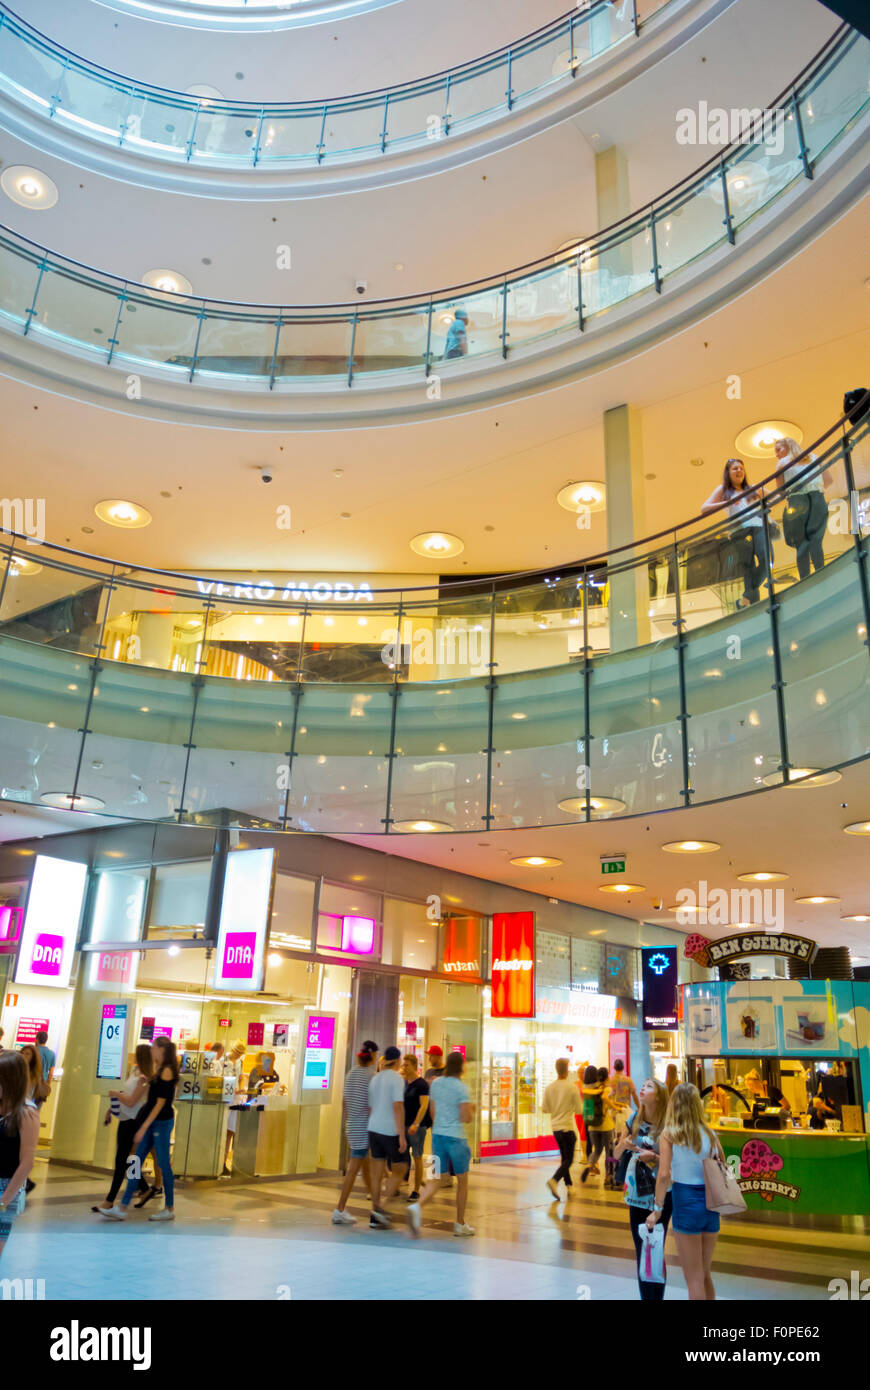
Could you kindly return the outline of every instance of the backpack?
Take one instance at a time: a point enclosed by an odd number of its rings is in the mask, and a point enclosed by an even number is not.
[[[603,1100],[603,1091],[599,1088],[595,1093],[584,1095],[583,1106],[583,1116],[585,1125],[590,1128],[601,1128],[604,1119]]]

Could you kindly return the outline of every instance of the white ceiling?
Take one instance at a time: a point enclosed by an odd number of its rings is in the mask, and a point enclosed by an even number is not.
[[[436,569],[413,557],[407,542],[418,532],[442,527],[465,539],[465,554],[439,568],[457,574],[546,567],[606,549],[605,517],[595,515],[591,531],[581,532],[554,500],[557,490],[568,482],[604,478],[602,412],[627,401],[641,411],[644,452],[645,535],[692,517],[717,483],[740,428],[767,417],[794,420],[812,442],[838,418],[843,391],[862,384],[870,346],[863,252],[870,234],[870,200],[865,201],[784,267],[716,314],[627,362],[528,398],[490,408],[378,428],[264,432],[186,426],[100,409],[0,378],[6,477],[26,476],[35,496],[46,497],[48,538],[127,562],[182,569],[259,568],[432,573]],[[125,496],[148,507],[155,520],[146,530],[123,532],[97,521],[92,506],[103,497]],[[276,505],[292,506],[292,531],[276,529]],[[726,398],[725,379],[736,372],[742,379],[742,400]],[[273,466],[275,481],[266,488],[258,475],[264,462]]]

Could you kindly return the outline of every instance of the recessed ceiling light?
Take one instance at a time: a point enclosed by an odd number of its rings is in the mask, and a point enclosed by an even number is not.
[[[192,284],[181,272],[166,268],[158,268],[147,271],[142,277],[142,284],[153,290],[176,296],[183,296],[192,294]]]
[[[804,905],[822,905],[832,903],[837,903],[841,901],[840,896],[824,895],[815,895],[796,898],[794,902]]]
[[[97,811],[105,808],[105,802],[99,798],[78,794],[67,794],[56,792],[46,792],[41,795],[40,800],[42,804],[54,808],[81,811]]]
[[[575,513],[584,512],[600,512],[605,510],[606,504],[606,489],[605,484],[592,481],[585,481],[569,484],[561,489],[557,494],[556,500],[560,506],[567,510]]]
[[[440,531],[434,531],[421,533],[410,540],[410,547],[416,554],[429,558],[435,558],[439,559],[448,558],[461,554],[465,547],[464,542],[458,537],[449,533]]]
[[[606,885],[599,887],[599,891],[606,893],[612,893],[624,895],[635,893],[642,893],[646,891],[644,887],[639,885],[619,883],[621,884]]]
[[[523,712],[512,712],[511,718],[515,720],[524,720],[527,718],[527,714]]]
[[[423,818],[413,820],[401,820],[393,822],[392,829],[401,833],[422,834],[450,831],[454,828],[449,823]]]
[[[205,103],[211,100],[223,100],[223,93],[215,87],[207,84],[194,84],[185,89],[186,94],[202,99]]]
[[[33,210],[48,210],[58,202],[58,188],[50,177],[36,168],[22,165],[11,165],[3,171],[0,177],[0,186],[9,198],[18,205]]]
[[[807,788],[827,786],[842,780],[842,773],[838,771],[820,772],[816,769],[810,768],[789,768],[788,773],[788,785]],[[785,780],[781,771],[777,771],[765,776],[762,780],[765,785],[770,787],[784,785]]]
[[[152,517],[149,511],[138,504],[121,499],[106,499],[97,503],[94,510],[98,518],[108,524],[125,529],[135,529],[145,527],[151,523]]]
[[[12,558],[9,569],[9,573],[11,577],[17,577],[21,575],[29,576],[37,573],[41,571],[43,567],[35,562],[17,555]]]
[[[509,861],[513,866],[534,868],[553,867],[561,866],[563,862],[561,859],[547,856],[534,855],[523,857],[513,858]]]
[[[841,920],[859,922],[866,922],[870,921],[870,914],[864,914],[858,913],[856,914],[846,914],[841,916]]]
[[[616,798],[609,798],[592,796],[589,800],[590,809],[593,818],[605,818],[610,815],[626,810],[626,803]],[[563,799],[558,804],[561,810],[574,814],[585,815],[586,807],[586,796],[580,796]]]
[[[846,833],[856,835],[870,835],[870,820],[856,822],[849,824],[843,828]]]
[[[735,439],[735,449],[742,455],[746,457],[772,460],[775,456],[774,445],[777,440],[784,437],[793,438],[798,444],[802,443],[803,433],[799,426],[792,422],[784,420],[772,419],[758,422],[743,429]]]
[[[789,877],[788,874],[776,871],[758,871],[740,874],[737,876],[739,881],[748,882],[761,882],[784,881]]]
[[[662,845],[662,849],[668,852],[693,854],[713,852],[721,849],[721,845],[716,842],[696,840],[683,840],[685,841],[669,842]]]

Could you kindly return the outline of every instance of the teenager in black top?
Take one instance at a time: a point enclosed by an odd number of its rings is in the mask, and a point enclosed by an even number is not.
[[[134,1194],[137,1188],[143,1160],[153,1146],[163,1178],[165,1197],[165,1207],[148,1218],[152,1221],[174,1221],[174,1181],[170,1159],[170,1143],[174,1120],[173,1102],[179,1074],[179,1065],[175,1045],[169,1038],[159,1037],[152,1042],[153,1074],[149,1082],[147,1101],[137,1117],[139,1126],[134,1139],[138,1171],[128,1181],[121,1204],[103,1213],[107,1220],[125,1220]]]
[[[24,1188],[33,1165],[39,1132],[38,1110],[28,1101],[29,1076],[27,1064],[19,1052],[0,1051],[0,1254],[11,1231],[13,1218],[23,1210],[25,1193]]]

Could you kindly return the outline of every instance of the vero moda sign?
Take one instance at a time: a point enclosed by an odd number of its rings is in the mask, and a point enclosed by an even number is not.
[[[531,1018],[535,1016],[535,914],[531,912],[495,913],[493,917],[492,953],[491,1018]]]

